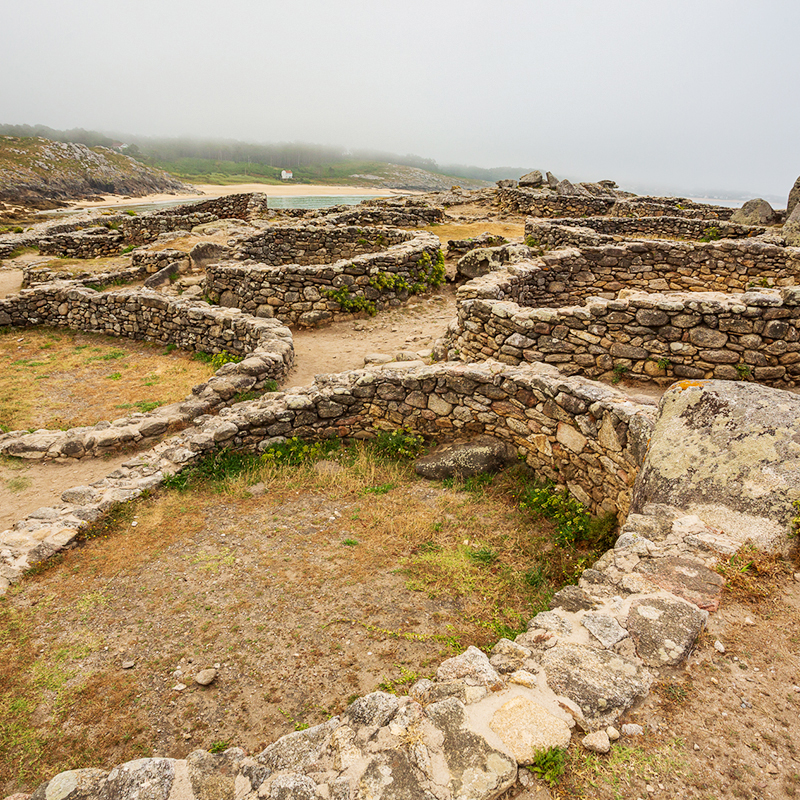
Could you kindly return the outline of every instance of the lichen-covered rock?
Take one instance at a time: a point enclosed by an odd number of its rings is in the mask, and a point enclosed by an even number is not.
[[[566,722],[550,713],[538,703],[522,697],[514,697],[494,713],[489,726],[501,739],[519,764],[532,764],[538,752],[554,747],[566,748],[569,744],[572,732]]]
[[[794,247],[800,246],[800,203],[798,203],[787,217],[782,228],[781,232],[785,240],[787,245]]]
[[[457,262],[457,272],[460,276],[471,279],[481,276],[502,268],[506,265],[516,263],[530,259],[537,255],[535,250],[523,244],[506,244],[501,246],[477,248],[470,251]]]
[[[787,204],[787,216],[791,215],[794,210],[800,203],[800,177],[798,177],[789,193]]]
[[[627,636],[627,631],[619,624],[615,618],[609,615],[595,612],[589,612],[583,616],[581,623],[600,643],[604,648],[609,648],[616,644]]]
[[[634,602],[631,606],[627,620],[627,628],[636,645],[637,654],[647,665],[656,667],[680,664],[690,651],[697,637],[705,625],[708,613],[684,601],[661,598],[646,598]]]
[[[659,418],[652,436],[649,450],[634,487],[631,510],[639,513],[648,502],[668,503],[679,507],[741,541],[750,540],[765,548],[780,547],[785,544],[794,513],[792,503],[800,493],[800,397],[789,392],[747,383],[724,381],[685,381],[674,385],[662,398]]]
[[[239,763],[245,756],[245,752],[238,748],[230,748],[223,753],[215,754],[202,750],[195,750],[186,757],[186,766],[192,790],[195,800],[233,800],[235,793],[235,782]]]
[[[487,655],[474,646],[470,646],[466,651],[458,656],[447,659],[441,663],[436,673],[436,682],[460,681],[468,685],[489,687],[502,686],[503,682],[500,676],[490,663]]]
[[[528,173],[519,178],[518,186],[526,188],[538,188],[542,186],[544,182],[544,179],[540,170],[535,170]]]
[[[704,610],[714,611],[718,609],[724,583],[723,578],[696,559],[677,556],[667,556],[667,557],[642,560],[636,567],[636,572],[644,574],[649,582],[676,595],[685,599]]]
[[[326,722],[308,729],[291,733],[276,741],[255,757],[257,762],[275,772],[285,770],[297,770],[316,760],[319,755],[327,746],[333,731],[340,723],[338,717],[334,717]]]
[[[737,224],[762,226],[763,225],[770,225],[774,223],[776,219],[776,215],[771,205],[766,201],[760,198],[756,198],[745,202],[741,208],[736,210],[732,215],[730,221]]]
[[[463,704],[452,698],[426,707],[427,718],[442,734],[441,750],[447,770],[446,787],[451,797],[463,800],[490,800],[514,784],[517,772],[517,765],[511,757],[491,747],[485,739],[468,728]]]
[[[595,730],[611,724],[637,700],[646,695],[652,683],[652,676],[636,663],[609,650],[603,650],[567,643],[558,645],[544,654],[541,663],[546,673],[548,685],[556,692],[572,700],[579,706],[590,729]]]
[[[345,713],[353,726],[383,726],[392,718],[399,708],[399,699],[394,695],[379,691],[357,699],[350,705]]]
[[[488,436],[480,436],[468,441],[455,442],[438,447],[431,453],[417,460],[414,465],[416,473],[426,478],[437,480],[454,477],[464,478],[483,473],[497,472],[513,460],[516,454],[514,448],[495,438]]]
[[[97,796],[99,800],[168,800],[176,780],[176,765],[185,766],[184,762],[179,762],[174,759],[164,758],[150,758],[131,761],[114,768],[108,775],[102,789],[102,793]],[[189,789],[187,777],[184,773],[185,789]]]
[[[95,800],[100,797],[108,773],[99,769],[82,769],[62,772],[55,776],[48,782],[41,784],[33,794],[30,800]]]

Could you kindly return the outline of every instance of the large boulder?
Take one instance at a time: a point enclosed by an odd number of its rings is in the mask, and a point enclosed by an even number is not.
[[[526,245],[513,243],[494,247],[485,247],[473,249],[457,261],[457,273],[463,278],[472,279],[503,268],[507,264],[516,263],[536,257],[539,253]]]
[[[550,688],[558,694],[565,696],[577,704],[582,712],[587,726],[592,730],[597,730],[613,723],[638,700],[646,696],[653,680],[649,672],[641,667],[637,663],[610,650],[602,650],[570,643],[559,644],[546,652],[541,661]]]
[[[800,203],[796,205],[784,224],[781,232],[787,245],[795,247],[800,247]]]
[[[760,198],[755,198],[744,203],[742,207],[734,212],[731,217],[730,221],[735,224],[760,226],[773,224],[777,218],[774,210],[768,202]]]
[[[233,252],[231,248],[221,244],[206,241],[195,244],[189,252],[190,259],[194,268],[204,268],[207,264],[214,263],[230,258]]]
[[[631,511],[640,514],[647,503],[662,503],[676,506],[742,542],[749,540],[764,548],[779,549],[785,546],[796,512],[792,505],[800,496],[800,396],[783,390],[738,381],[682,381],[673,385],[662,397],[659,417],[652,435],[648,452],[634,486]]]
[[[541,171],[535,170],[521,177],[519,180],[519,186],[526,188],[538,188],[543,185],[544,181]]]
[[[415,472],[423,477],[436,480],[457,477],[461,479],[483,473],[497,472],[516,458],[516,452],[514,448],[499,440],[489,436],[480,436],[468,441],[455,442],[438,447],[432,453],[415,461]]]
[[[787,204],[787,218],[794,210],[800,203],[800,177],[798,177],[793,186],[789,194]]]

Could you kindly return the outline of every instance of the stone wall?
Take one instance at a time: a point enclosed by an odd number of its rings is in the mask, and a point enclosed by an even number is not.
[[[23,267],[22,289],[29,288],[41,284],[57,281],[75,281],[85,286],[89,286],[94,288],[112,285],[122,285],[146,279],[154,270],[150,264],[114,270],[98,272],[87,271],[74,273],[64,270],[57,270],[44,267]]]
[[[234,306],[253,314],[277,317],[287,324],[313,325],[333,320],[335,314],[366,310],[374,311],[406,299],[414,286],[418,292],[443,280],[439,238],[427,232],[411,233],[397,230],[376,228],[348,228],[341,238],[334,227],[298,226],[267,231],[249,239],[243,250],[259,258],[270,258],[282,265],[220,263],[206,267],[205,295],[227,306]],[[324,264],[317,260],[359,250],[365,253]],[[306,266],[285,262],[291,259],[302,259],[310,263]]]
[[[522,189],[497,188],[497,204],[503,212],[519,215],[550,218],[555,217],[594,216],[608,214],[617,200],[584,196],[563,196]]]
[[[569,247],[544,253],[542,257],[530,262],[527,272],[519,265],[519,273],[498,277],[484,276],[479,284],[466,284],[461,287],[466,295],[473,291],[500,297],[508,296],[522,304],[555,307],[580,303],[590,296],[602,295],[611,298],[623,287],[658,292],[669,291],[745,291],[754,287],[783,286],[800,284],[800,248],[783,247],[756,239],[728,240],[708,243],[642,239],[598,246]],[[529,230],[538,230],[535,224],[530,224]],[[586,237],[595,235],[587,230]]]
[[[440,664],[431,679],[418,680],[403,699],[379,691],[355,700],[343,714],[313,728],[288,734],[253,756],[235,747],[216,755],[198,749],[185,759],[154,758],[132,761],[110,770],[81,770],[62,774],[37,789],[36,798],[79,788],[82,798],[135,800],[145,788],[152,800],[167,800],[178,793],[189,800],[235,795],[246,800],[287,797],[388,800],[398,796],[490,800],[525,779],[518,767],[532,763],[538,751],[551,746],[566,747],[579,727],[585,732],[584,746],[606,753],[618,717],[647,695],[660,669],[679,666],[687,659],[710,614],[719,608],[724,580],[712,569],[719,559],[733,556],[746,538],[738,529],[741,513],[722,531],[682,507],[648,502],[649,483],[637,481],[637,513],[628,514],[614,547],[581,574],[579,585],[563,587],[515,640],[501,639],[487,655],[473,648]],[[43,509],[0,535],[0,593],[28,568],[75,541],[81,527],[117,503],[133,499],[207,453],[223,447],[263,450],[286,435],[370,437],[376,430],[400,425],[441,434],[487,431],[514,444],[536,471],[571,471],[578,487],[595,469],[602,481],[583,490],[627,485],[620,472],[657,471],[674,447],[668,425],[648,450],[656,419],[655,408],[638,405],[608,387],[560,375],[543,364],[518,368],[486,363],[479,365],[443,364],[408,370],[361,371],[318,379],[314,386],[265,396],[224,410],[128,462],[104,480],[64,492],[61,506]],[[662,405],[699,435],[723,409],[719,424],[728,440],[737,442],[736,467],[743,480],[763,467],[758,446],[767,423],[782,442],[794,438],[800,406],[796,396],[759,387],[754,401],[740,398],[724,381],[672,388]],[[781,465],[783,498],[769,499],[788,521],[797,488],[791,482],[798,455],[784,446],[791,463]],[[707,463],[702,479],[714,479],[735,509],[737,500],[726,481],[730,464]],[[770,408],[782,408],[782,416],[774,421]],[[682,478],[669,473],[675,492]]]
[[[0,300],[0,324],[21,327],[44,325],[69,328],[167,344],[175,344],[183,348],[213,353],[225,351],[243,356],[259,345],[277,329],[286,330],[273,320],[255,318],[235,310],[210,306],[206,303],[165,296],[149,290],[129,289],[101,293],[73,282],[56,282],[38,286]],[[292,364],[287,356],[286,368]],[[283,377],[281,372],[271,377]]]
[[[591,298],[583,307],[543,308],[524,308],[505,300],[475,299],[459,302],[458,316],[448,331],[450,352],[467,361],[491,357],[510,364],[541,361],[557,365],[561,372],[602,379],[637,378],[669,384],[678,378],[748,380],[779,387],[800,386],[800,287],[740,294],[698,293],[654,294],[623,291],[618,299]]]
[[[762,226],[740,225],[724,221],[668,216],[644,217],[606,217],[562,218],[556,223],[549,223],[539,220],[530,219],[526,221],[526,236],[532,236],[542,243],[554,246],[591,244],[596,245],[617,241],[619,237],[635,238],[666,237],[694,240],[710,237],[717,239],[747,238],[761,235],[769,229]],[[586,233],[587,229],[595,232],[596,236],[592,237]]]
[[[164,212],[128,217],[120,224],[126,245],[139,245],[148,243],[156,239],[160,234],[180,230],[191,231],[192,227],[214,221],[219,218],[213,213],[192,211],[190,206],[185,213],[176,213],[176,209],[170,209]]]
[[[198,202],[194,202],[151,213],[151,216],[176,216],[200,214],[210,214],[219,219],[235,219],[248,220],[264,216],[268,209],[268,196],[263,193],[238,193]]]
[[[519,368],[492,362],[476,365],[449,363],[406,369],[387,367],[319,377],[313,386],[266,394],[259,399],[221,409],[216,417],[196,417],[209,410],[208,399],[227,382],[225,401],[248,389],[235,383],[233,376],[251,375],[252,359],[276,358],[272,365],[285,369],[284,352],[275,353],[262,338],[261,351],[238,364],[226,364],[193,398],[172,408],[68,432],[11,433],[0,436],[0,452],[28,458],[63,458],[110,451],[121,440],[131,443],[167,429],[163,423],[189,403],[199,425],[174,437],[166,452],[170,465],[158,469],[174,472],[208,452],[224,447],[260,452],[279,440],[295,436],[308,440],[328,438],[370,438],[380,431],[403,427],[439,441],[487,433],[512,445],[539,477],[553,481],[557,489],[567,488],[593,512],[627,513],[633,487],[655,419],[655,407],[636,404],[617,390],[577,377],[568,378],[547,364],[527,365]],[[26,554],[67,527],[77,536],[76,503],[66,504],[15,528],[12,565],[21,571],[32,563]],[[99,494],[91,504],[81,498],[79,519],[95,518],[109,506]],[[285,347],[286,340],[270,320],[251,320],[276,337],[270,341]],[[0,549],[11,544],[0,534]]]
[[[684,198],[672,198],[636,197],[620,199],[592,197],[581,195],[558,195],[540,191],[515,188],[497,188],[497,201],[501,210],[510,213],[543,218],[596,216],[607,215],[624,217],[655,216],[674,216],[699,219],[728,220],[735,209],[713,205],[696,203]]]
[[[643,196],[627,198],[619,201],[612,207],[610,212],[611,216],[630,217],[675,216],[705,220],[729,220],[736,209],[716,205],[699,203],[684,198]]]
[[[288,264],[307,265],[329,264],[336,261],[367,253],[373,253],[412,239],[414,234],[397,229],[365,228],[352,225],[342,226],[329,224],[304,224],[271,227],[258,233],[238,239],[237,249],[243,259],[251,259],[261,264],[279,266]]]
[[[0,324],[21,327],[34,324],[44,324],[170,344],[205,352],[227,352],[245,357],[239,363],[226,363],[206,382],[194,387],[192,396],[182,402],[158,409],[148,414],[134,414],[111,422],[103,421],[93,426],[60,431],[15,431],[0,435],[0,452],[18,457],[50,460],[99,455],[185,425],[197,417],[235,400],[243,392],[262,390],[270,381],[282,381],[293,364],[294,355],[291,332],[274,320],[253,318],[234,309],[225,309],[143,290],[100,293],[74,282],[46,284],[0,301]]]
[[[59,233],[40,238],[38,244],[39,250],[42,255],[50,255],[68,258],[75,258],[86,259],[111,256],[118,254],[125,243],[125,236],[121,230],[102,226],[68,232]]]

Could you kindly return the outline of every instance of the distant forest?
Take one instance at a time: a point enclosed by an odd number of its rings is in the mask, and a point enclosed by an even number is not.
[[[91,147],[98,146],[116,148],[148,165],[184,176],[211,172],[232,177],[257,176],[267,180],[278,180],[281,169],[292,169],[309,178],[341,178],[347,167],[352,171],[363,171],[373,165],[390,163],[412,167],[447,176],[476,179],[491,182],[507,178],[518,178],[531,168],[511,167],[484,168],[460,164],[439,165],[435,160],[411,154],[403,155],[377,150],[349,150],[345,148],[297,142],[256,144],[232,140],[145,137],[128,134],[107,134],[82,129],[58,130],[42,125],[20,125],[0,124],[0,134],[21,137],[42,137],[56,141],[78,143]]]

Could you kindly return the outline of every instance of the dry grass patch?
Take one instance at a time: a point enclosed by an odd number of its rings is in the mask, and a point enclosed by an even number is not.
[[[314,724],[341,710],[354,697],[379,688],[401,692],[421,676],[431,676],[440,660],[472,644],[487,647],[501,635],[520,630],[559,585],[550,573],[562,578],[567,561],[573,570],[587,552],[571,547],[556,559],[550,523],[535,520],[517,501],[526,476],[516,469],[486,481],[447,486],[417,478],[409,462],[390,459],[368,444],[339,449],[294,443],[287,457],[269,458],[221,453],[171,481],[172,488],[122,507],[87,531],[83,544],[32,573],[0,602],[0,640],[17,654],[4,662],[0,707],[7,709],[0,731],[0,792],[27,789],[60,770],[77,766],[107,767],[146,752],[177,757],[224,739],[253,752],[299,725]],[[64,670],[59,687],[45,691],[32,663]],[[216,664],[220,675],[209,688],[193,684],[194,671]],[[57,746],[61,728],[69,731],[69,755]]]
[[[510,240],[521,239],[524,235],[524,223],[506,222],[485,222],[432,224],[421,229],[433,233],[439,237],[442,245],[446,247],[449,240],[457,240],[477,237],[484,233],[502,236]]]
[[[213,372],[211,366],[195,359],[192,353],[161,345],[67,330],[44,328],[6,329],[0,336],[0,426],[6,430],[49,428],[65,428],[94,424],[100,420],[117,418],[136,411],[145,411],[183,399],[190,393],[192,386],[208,379]]]
[[[119,256],[99,257],[91,259],[67,258],[56,258],[37,263],[36,267],[68,272],[72,275],[88,272],[95,273],[125,269],[131,266],[131,256]]]

